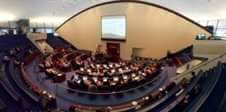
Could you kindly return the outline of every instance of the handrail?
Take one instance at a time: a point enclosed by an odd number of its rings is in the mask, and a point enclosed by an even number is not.
[[[26,93],[26,95],[28,95],[29,97],[32,98],[34,101],[38,102],[40,100],[37,98],[37,96],[34,96],[35,95],[28,91],[28,90],[26,90],[26,88],[23,87],[22,85],[18,82],[18,80],[15,79],[15,78],[12,79],[15,81],[16,84],[18,85],[18,87]],[[13,65],[13,61],[11,61],[9,62],[9,69],[11,66],[15,66]],[[8,71],[12,72],[11,70]],[[14,75],[15,73],[13,73]],[[12,71],[15,72],[15,71]],[[12,73],[11,73],[12,74]]]
[[[173,89],[175,90],[170,91],[167,95],[155,103],[145,107],[139,110],[139,112],[145,112],[149,110],[151,110],[157,106],[158,105],[164,102],[168,99],[172,97],[175,93],[179,91],[181,89],[178,87],[176,88]],[[192,81],[192,82],[183,93],[183,94],[187,91],[188,91],[197,83],[200,78],[202,74],[201,72],[196,79]],[[177,98],[179,97],[182,95],[178,96]],[[176,100],[177,103],[177,99]]]
[[[206,95],[202,96],[201,96],[200,100],[196,103],[196,106],[192,106],[194,107],[187,112],[197,112],[202,105],[206,100],[211,93],[215,87],[221,75],[222,69],[223,68],[216,68],[220,70],[216,72],[218,72],[217,75],[216,80],[214,80],[214,82],[209,88],[211,89],[205,89],[208,90]],[[222,67],[221,64],[220,67]]]
[[[204,66],[208,65],[208,64],[213,62],[217,60],[218,59],[222,58],[222,57],[226,56],[226,53],[223,53],[223,54],[206,62],[204,63],[203,63],[195,68],[187,72],[180,74],[182,75],[178,78],[184,77],[184,76],[189,74],[194,71],[199,69]],[[184,94],[192,88],[193,84],[192,82],[192,85],[191,85],[183,92]],[[200,76],[199,74],[197,78],[199,78],[193,81],[196,81],[193,83],[197,83],[198,79],[199,79],[202,74],[200,74]],[[165,98],[165,100],[169,98],[168,94],[167,96],[164,96],[168,98]],[[148,110],[150,110],[152,106],[150,107],[149,105],[149,109],[147,106],[146,108],[148,108]],[[176,102],[179,102],[177,101],[179,97],[176,99]],[[143,108],[142,110],[139,111],[143,112]],[[184,95],[179,95],[182,96]],[[147,110],[147,109],[144,109],[146,110]]]
[[[199,74],[192,82],[192,83],[182,92],[183,93],[178,96],[174,96],[177,98],[166,107],[162,110],[160,111],[162,112],[163,110],[163,112],[167,110],[168,111],[169,111],[175,107],[178,103],[182,101],[182,100],[188,92],[192,90],[192,89],[198,82],[203,74],[203,72],[199,72]]]
[[[32,82],[30,81],[25,78],[26,72],[25,72],[23,64],[20,65],[20,66],[22,74],[22,78],[28,82],[30,86],[32,86],[34,85],[30,83]],[[37,103],[39,100],[40,99],[36,96],[34,96],[30,94],[30,95]],[[33,89],[33,88],[32,87],[32,89]]]
[[[201,103],[197,103],[198,106],[194,106],[192,107],[195,108],[195,110],[195,111],[194,110],[194,109],[193,110],[190,110],[189,108],[189,112],[195,112],[197,112],[198,110],[209,95],[215,86],[217,81],[219,80],[220,75],[218,72],[215,82],[214,80],[214,85],[210,87],[210,91],[208,88],[208,92],[207,95],[204,96],[204,99],[201,100]],[[199,74],[199,75],[195,81],[195,83],[191,85],[189,86],[191,87],[189,87],[179,96],[178,97],[175,101],[176,101],[176,105],[177,104],[185,97],[185,93],[186,94],[192,89],[195,84],[196,82],[197,84],[198,79],[200,79],[202,75],[203,74]],[[216,61],[216,60],[221,58],[221,56],[225,56],[225,54],[220,56],[216,58],[215,57],[212,61],[211,59],[211,62]],[[171,105],[167,107],[170,107],[168,110],[166,106],[165,110],[166,108],[168,111],[172,109],[174,107]],[[220,66],[218,64],[215,66]],[[220,69],[222,68],[218,68],[216,69]],[[210,63],[209,61],[208,65]],[[175,104],[174,105],[175,107]]]
[[[7,86],[7,84],[9,84],[8,80],[7,81],[5,79],[2,79],[2,81],[0,81],[0,83],[7,92],[8,94],[10,94],[11,97],[16,101],[18,101],[18,98],[21,97],[19,95],[15,94],[16,92],[12,89],[12,86],[10,85]],[[5,65],[3,65],[3,68],[5,68]],[[6,83],[8,83],[6,84]]]
[[[176,78],[177,79],[178,79],[187,75],[188,75],[194,71],[199,69],[204,66],[217,60],[218,59],[222,58],[222,57],[226,56],[226,52],[222,54],[221,55],[214,58],[210,60],[208,60],[205,62],[204,62],[190,70],[187,71],[181,74],[179,74],[181,75]]]

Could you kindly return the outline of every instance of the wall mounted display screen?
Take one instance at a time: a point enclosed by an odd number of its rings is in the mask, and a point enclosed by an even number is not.
[[[111,40],[126,40],[126,17],[124,16],[103,16],[101,21],[102,25],[102,39]]]

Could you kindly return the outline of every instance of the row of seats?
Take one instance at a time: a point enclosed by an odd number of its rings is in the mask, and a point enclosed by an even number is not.
[[[209,110],[203,111],[201,111],[199,108],[200,105],[207,106],[207,105],[200,102],[205,100],[205,98],[204,97],[208,95],[207,93],[211,92],[211,89],[209,88],[217,87],[214,84],[214,82],[218,82],[219,77],[223,75],[223,72],[221,72],[222,67],[221,64],[218,64],[217,67],[211,68],[211,69],[207,71],[202,73],[201,76],[198,81],[190,91],[189,90],[183,99],[182,99],[176,107],[171,110],[172,112],[183,111],[187,112],[191,112],[199,110],[200,112],[213,112]]]
[[[20,67],[14,64],[14,59],[16,58],[9,56],[10,60],[8,61],[6,65],[7,65],[5,70],[7,77],[14,88],[17,93],[20,94],[21,98],[20,96],[19,102],[25,102],[21,104],[24,104],[23,107],[24,108],[26,109],[39,111],[41,108],[41,106],[40,106],[38,97],[34,96],[33,92],[29,91],[29,89],[27,89],[25,85],[21,79],[20,69],[17,67]],[[38,105],[34,107],[32,105]]]
[[[23,47],[29,44],[29,45],[33,45],[32,44],[27,38],[26,35],[2,35],[4,36],[0,36],[0,49],[1,47],[0,51],[7,51],[9,49],[19,47]],[[56,47],[60,47],[58,46],[65,47],[71,47],[71,45],[67,43],[62,38],[57,36],[57,37],[52,34],[48,34],[47,37],[47,44],[48,42],[51,46]]]
[[[28,92],[22,81],[20,77],[20,72],[14,64],[20,64],[20,61],[24,61],[24,57],[26,54],[28,50],[36,48],[31,44],[32,43],[28,40],[27,40],[25,35],[18,35],[20,36],[10,37],[2,37],[1,43],[3,43],[4,44],[0,44],[1,47],[5,49],[1,51],[4,52],[4,53],[6,57],[3,58],[6,63],[6,68],[5,70],[7,78],[9,81],[7,90],[12,84],[14,90],[17,92],[12,94],[14,94],[14,96],[18,94],[22,96],[20,97],[15,101],[19,102],[23,101],[24,102],[30,102],[26,104],[25,105],[26,109],[27,107],[33,110],[37,110],[36,111],[40,110],[40,106],[38,104],[39,99],[35,98],[35,100],[32,94]],[[6,43],[10,46],[5,46],[4,43]],[[37,105],[38,106],[31,106],[33,105]],[[37,102],[34,102],[35,101]]]
[[[54,48],[60,48],[58,47],[65,48],[71,47],[73,46],[69,43],[65,41],[65,40],[58,36],[54,36],[54,34],[47,34],[47,43]]]
[[[165,98],[165,100],[158,104],[158,106],[154,108],[149,108],[151,107],[153,107],[148,104],[146,109],[146,111],[148,107],[148,110],[153,109],[150,111],[154,112],[165,111],[178,112],[186,110],[187,107],[187,110],[191,111],[191,108],[195,105],[191,106],[189,106],[187,105],[194,101],[197,97],[198,96],[202,96],[204,95],[200,93],[204,90],[210,90],[206,88],[206,85],[209,86],[207,85],[211,86],[211,84],[214,84],[209,80],[216,81],[217,81],[216,77],[220,75],[221,75],[220,71],[220,68],[222,67],[218,66],[204,73],[203,72],[199,72],[197,76],[193,75],[193,79],[192,77],[191,80],[185,80],[179,85],[183,87],[175,91],[174,92],[172,91],[168,93],[166,94],[170,97]],[[171,92],[175,95],[174,96],[170,96]],[[206,77],[207,72],[209,77]],[[200,83],[202,83],[204,84],[200,84]],[[173,107],[176,106],[175,108]],[[203,83],[204,81],[205,83]],[[203,89],[204,88],[206,89]]]
[[[11,95],[12,98],[16,101],[18,101],[18,99],[20,96],[16,94],[18,92],[15,91],[10,83],[11,82],[7,79],[9,78],[6,78],[6,74],[4,73],[5,71],[6,66],[3,62],[2,64],[2,60],[1,61],[0,59],[1,68],[1,72],[0,75],[1,73],[1,78],[0,83],[2,87],[6,90],[9,95]],[[1,59],[3,58],[3,53],[2,54],[1,52],[0,57],[2,57]]]
[[[22,99],[21,92],[14,88],[16,87],[12,84],[12,80],[11,80],[7,77],[9,76],[8,72],[6,72],[8,69],[8,63],[4,64],[3,62],[4,69],[5,68],[3,72],[5,72],[4,79],[1,81],[1,85],[3,89],[1,89],[1,95],[5,96],[1,98],[5,99],[4,100],[4,103],[6,103],[8,108],[7,109],[6,111],[13,112],[18,111],[18,112],[23,110],[24,109],[19,109],[19,107],[18,102],[19,104],[21,97]]]
[[[2,58],[0,59],[5,59],[4,55],[5,56],[9,59],[8,61],[12,62],[10,63],[5,63],[6,67],[3,72],[6,72],[6,79],[9,80],[9,84],[8,82],[6,88],[2,87],[2,84],[0,84],[0,88],[4,88],[0,90],[0,95],[1,93],[0,99],[2,99],[3,103],[3,104],[7,105],[7,109],[3,111],[6,112],[24,112],[37,111],[41,111],[40,108],[41,110],[39,103],[33,103],[33,101],[26,95],[25,94],[21,88],[18,88],[17,84],[15,82],[15,75],[19,80],[20,74],[20,69],[18,69],[16,63],[14,63],[13,64],[13,60],[17,60],[15,62],[23,62],[24,60],[25,55],[27,55],[27,52],[23,52],[23,50],[27,51],[35,48],[32,44],[26,37],[26,35],[15,35],[13,36],[7,35],[0,37],[0,54],[4,54]],[[14,48],[20,48],[21,50],[19,54],[11,55],[9,51],[14,50],[16,49]],[[13,86],[12,90],[17,92],[16,93],[12,93],[10,96],[9,92],[11,93],[11,91],[9,91],[8,90],[11,85]],[[13,98],[14,96],[18,96],[16,95],[22,96],[17,99]],[[54,38],[51,39],[54,40]],[[42,93],[45,94],[45,92]]]
[[[25,66],[23,62],[22,64],[20,64],[21,77],[27,88],[32,91],[33,94],[34,92],[36,97],[37,95],[37,101],[39,101],[43,107],[44,109],[48,109],[55,108],[56,104],[56,100],[55,96],[48,92],[42,89],[35,84],[34,84],[32,80],[30,80],[29,76],[25,70],[24,67]],[[25,63],[29,63],[28,61],[31,61],[35,56],[34,57],[35,53],[34,51],[32,54],[28,54],[28,56],[24,56],[24,60],[26,60],[27,62]],[[36,100],[35,98],[32,99]]]
[[[203,105],[201,106],[200,111],[201,112],[214,112],[212,111],[224,112],[225,110],[225,98],[224,100],[226,87],[225,85],[226,83],[225,79],[226,81],[226,74],[225,76],[226,70],[226,63],[223,63],[222,68],[223,66],[222,74],[219,79],[219,80],[216,85],[213,91],[209,96]],[[209,106],[210,105],[212,106]]]

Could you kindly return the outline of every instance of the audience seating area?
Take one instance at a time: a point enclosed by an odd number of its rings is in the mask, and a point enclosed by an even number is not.
[[[80,51],[75,48],[71,49],[72,47],[59,38],[54,38],[53,35],[48,35],[48,43],[56,49],[55,54],[46,57],[40,65],[40,72],[45,72],[48,77],[53,80],[53,83],[61,83],[66,80],[68,86],[68,90],[78,89],[82,91],[87,91],[97,93],[108,93],[111,91],[121,91],[141,85],[148,81],[154,80],[162,70],[163,65],[180,66],[190,61],[193,55],[191,52],[193,45],[177,53],[169,53],[167,58],[160,60],[137,58],[130,62],[121,60],[117,63],[95,62],[95,55],[91,55]],[[0,36],[0,55],[1,59],[0,62],[1,66],[0,81],[0,111],[7,112],[30,112],[35,111],[74,112],[93,109],[89,105],[75,104],[71,104],[70,108],[62,110],[58,108],[57,103],[59,97],[42,88],[39,88],[35,83],[30,80],[24,67],[38,55],[37,50],[26,38],[25,35],[16,35],[12,36]],[[222,59],[222,63],[219,62],[217,66],[205,71],[201,71],[196,74],[192,73],[192,79],[183,79],[179,84],[172,81],[168,83],[163,87],[159,88],[153,92],[128,103],[112,106],[104,107],[97,107],[94,109],[98,112],[119,111],[123,112],[148,111],[157,112],[161,111],[178,112],[184,111],[187,112],[211,112],[216,111],[223,112],[221,108],[225,108],[224,103],[225,102],[223,98],[225,93],[226,65]],[[72,76],[68,79],[63,76],[69,74]],[[137,79],[138,76],[141,80],[133,82],[133,78]],[[102,74],[99,78],[95,73]],[[116,83],[117,86],[111,85],[111,83]],[[107,78],[107,83],[104,83],[106,79]],[[103,82],[102,86],[98,85]],[[70,63],[70,67],[68,67],[68,63]],[[132,76],[134,72],[136,76]],[[124,82],[128,79],[126,83]]]
[[[156,61],[148,62],[144,63],[140,62],[132,63],[134,62],[120,60],[119,62],[108,62],[102,60],[108,60],[101,57],[101,61],[97,56],[99,55],[91,55],[77,50],[73,50],[69,48],[67,49],[56,49],[54,54],[47,57],[43,62],[39,64],[40,69],[45,72],[48,77],[52,78],[54,82],[62,82],[67,80],[67,84],[69,88],[73,89],[77,89],[91,91],[100,92],[109,92],[113,91],[116,92],[121,90],[125,90],[136,87],[141,84],[143,84],[152,79],[161,72],[161,65]],[[70,79],[66,79],[64,75],[71,75]]]
[[[226,83],[225,79],[226,81],[226,74],[225,76],[226,70],[226,63],[224,63],[222,64],[223,70],[222,68],[222,73],[218,79],[218,80],[215,85],[214,89],[212,91],[209,95],[209,96],[203,103],[200,108],[200,112],[214,112],[212,111],[224,112],[225,110],[225,98],[224,100],[226,87],[225,85]],[[210,105],[212,106],[209,106]]]
[[[196,83],[193,84],[193,88],[190,89],[185,96],[180,102],[172,111],[172,112],[176,111],[180,111],[191,112],[198,111],[198,110],[202,112],[213,112],[209,110],[203,111],[200,108],[202,104],[203,106],[205,101],[206,103],[206,100],[212,92],[214,88],[218,87],[217,84],[218,82],[219,84],[219,78],[223,76],[225,67],[223,67],[223,64],[219,63],[217,66],[209,70],[210,71],[201,72],[201,75],[197,78],[191,80],[196,80]],[[210,100],[209,102],[211,102]],[[219,101],[218,102],[219,104]]]
[[[44,107],[41,105],[39,96],[35,95],[34,91],[30,91],[28,87],[27,87],[22,79],[21,75],[20,66],[19,66],[21,63],[26,61],[25,56],[29,54],[32,51],[36,49],[26,37],[25,35],[6,35],[0,37],[0,45],[1,51],[0,49],[1,60],[2,66],[1,66],[3,74],[1,72],[1,77],[0,85],[3,90],[0,91],[1,93],[4,97],[0,97],[0,98],[4,104],[5,104],[6,108],[4,112],[13,112],[18,111],[16,112],[35,111],[39,111],[43,110]]]

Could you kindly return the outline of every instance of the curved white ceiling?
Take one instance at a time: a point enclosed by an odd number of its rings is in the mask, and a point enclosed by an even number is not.
[[[62,23],[68,18],[74,15],[75,13],[92,5],[107,1],[112,1],[110,0],[0,0],[0,21],[13,20],[28,18],[32,21],[35,22],[47,22],[52,23],[58,25]],[[226,18],[226,0],[143,0],[145,1],[161,5],[168,8],[180,13],[194,20],[199,21],[197,20],[215,19],[219,19]]]

